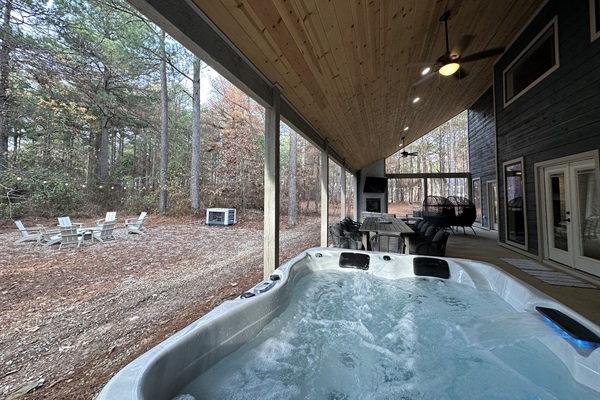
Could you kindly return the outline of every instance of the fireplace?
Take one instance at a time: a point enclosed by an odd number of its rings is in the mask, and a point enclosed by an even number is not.
[[[381,199],[377,198],[366,198],[366,211],[369,212],[381,212]]]

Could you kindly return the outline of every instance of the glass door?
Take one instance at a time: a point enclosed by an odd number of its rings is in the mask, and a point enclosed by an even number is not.
[[[572,178],[575,183],[573,194],[575,198],[576,204],[574,219],[576,226],[577,243],[574,256],[575,258],[575,267],[582,270],[595,275],[600,276],[600,226],[599,221],[600,217],[598,199],[599,188],[598,187],[598,172],[595,168],[593,163],[586,163],[582,162],[571,165],[571,172]]]
[[[583,160],[544,168],[546,240],[548,258],[583,271],[600,276],[600,231],[598,197],[598,173],[593,160]]]
[[[560,167],[547,168],[545,172],[546,202],[546,218],[548,250],[549,250],[549,258],[570,266],[572,266],[572,256],[569,252],[569,239],[571,235],[571,214],[569,200],[566,195],[568,182],[565,178],[567,173],[566,166],[558,166]]]
[[[499,220],[498,211],[498,189],[496,181],[488,181],[487,185],[488,187],[487,193],[488,199],[488,215],[489,227],[491,230],[498,231],[498,218]]]

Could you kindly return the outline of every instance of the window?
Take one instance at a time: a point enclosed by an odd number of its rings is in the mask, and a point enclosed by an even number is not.
[[[473,203],[475,204],[476,210],[476,218],[475,222],[482,225],[482,212],[481,189],[481,178],[475,178],[472,182]]]
[[[594,41],[600,37],[600,0],[590,0],[590,18],[591,40]]]
[[[507,242],[512,242],[520,247],[526,249],[527,243],[527,235],[525,209],[524,177],[523,160],[519,159],[504,163],[505,207],[506,222],[505,233]]]
[[[559,64],[557,30],[557,20],[555,17],[552,22],[544,28],[541,32],[510,65],[504,72],[504,86],[505,92],[504,101],[506,106],[519,97],[536,84],[542,80],[557,68]]]

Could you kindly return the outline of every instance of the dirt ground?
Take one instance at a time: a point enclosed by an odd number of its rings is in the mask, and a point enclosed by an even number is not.
[[[84,245],[79,250],[59,250],[57,245],[46,248],[33,243],[13,244],[20,236],[12,220],[0,220],[0,398],[13,400],[38,399],[93,399],[110,378],[130,361],[223,302],[236,297],[259,282],[263,275],[262,214],[239,216],[238,224],[228,227],[208,227],[201,219],[148,216],[148,235],[127,235],[119,215],[115,241]],[[286,261],[304,249],[319,246],[319,218],[303,216],[298,226],[288,227],[284,219],[281,223],[280,263]],[[44,224],[52,227],[57,221],[25,219],[25,226]]]

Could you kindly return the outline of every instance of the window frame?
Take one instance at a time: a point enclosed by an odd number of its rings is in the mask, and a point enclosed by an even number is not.
[[[589,0],[590,29],[590,38],[591,42],[595,41],[596,39],[600,38],[600,0]]]
[[[483,226],[483,220],[482,197],[482,182],[481,177],[477,177],[472,179],[472,190],[473,202],[476,208],[476,218],[475,223],[479,225]],[[478,186],[478,190],[476,190],[476,183]]]
[[[541,30],[535,37],[504,70],[502,74],[503,82],[503,97],[504,107],[507,107],[526,93],[543,80],[553,72],[560,67],[558,27],[558,17],[556,16],[547,24]],[[554,50],[554,65],[518,93],[514,95],[507,101],[507,72],[509,72],[516,63],[520,62],[532,47],[536,45],[538,41],[551,27],[553,28]]]
[[[528,234],[527,211],[525,174],[524,157],[518,158],[503,162],[502,175],[503,173],[503,189],[504,197],[503,201],[504,217],[504,235],[506,244],[525,250],[528,250]],[[521,168],[521,187],[522,201],[523,223],[524,244],[511,239],[509,235],[509,229],[508,222],[509,218],[508,213],[508,198],[507,175],[507,167],[516,164],[520,164]]]

